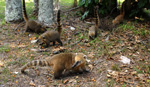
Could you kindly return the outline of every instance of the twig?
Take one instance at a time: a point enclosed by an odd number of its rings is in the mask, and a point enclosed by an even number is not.
[[[67,46],[72,46],[77,44],[81,42],[83,39],[81,39],[81,40],[76,42],[69,45]]]
[[[63,11],[63,13],[69,12],[76,9],[80,8],[82,6],[78,6],[73,8],[72,8],[66,11]]]
[[[16,31],[21,24],[25,22],[22,22],[18,24],[18,25],[14,30]]]

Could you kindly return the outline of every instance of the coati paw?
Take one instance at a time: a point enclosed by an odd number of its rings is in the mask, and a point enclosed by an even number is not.
[[[20,72],[26,75],[28,73],[24,71],[22,71]]]
[[[89,73],[91,71],[87,70],[84,70],[84,72]]]
[[[60,79],[60,77],[54,77],[54,79]]]

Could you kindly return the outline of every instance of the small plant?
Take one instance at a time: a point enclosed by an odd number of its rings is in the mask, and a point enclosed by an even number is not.
[[[0,47],[0,52],[9,52],[10,51],[10,47],[7,45],[3,46]]]
[[[120,68],[118,64],[114,64],[112,67],[112,70],[119,71],[120,71]]]

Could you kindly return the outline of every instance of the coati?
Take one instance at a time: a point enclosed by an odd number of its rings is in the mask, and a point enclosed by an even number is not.
[[[60,36],[62,29],[60,22],[60,10],[58,10],[57,16],[57,20],[58,26],[57,27],[58,31],[53,30],[47,31],[38,37],[37,43],[39,43],[41,45],[45,44],[44,48],[45,47],[48,47],[50,44],[50,42],[53,42],[53,45],[55,45],[55,41],[58,41],[56,42],[60,43],[61,47],[63,44],[61,40],[60,41]]]
[[[120,15],[117,16],[112,22],[112,23],[114,26],[121,23],[122,21],[123,23],[123,19],[125,14],[125,6],[126,4],[125,0],[122,4],[121,11],[120,10]]]
[[[45,66],[52,66],[54,73],[54,79],[58,79],[62,76],[62,72],[65,71],[75,71],[76,73],[79,72],[88,72],[88,70],[86,70],[85,65],[85,61],[87,58],[87,56],[82,53],[62,53],[58,54],[48,58],[49,59],[41,60],[35,60],[30,62],[26,64],[21,68],[21,72],[24,73],[26,73],[25,70],[26,69],[32,66],[38,66],[36,65]]]
[[[25,0],[23,0],[23,8],[22,6],[23,10],[23,17],[26,23],[25,28],[25,32],[31,32],[40,33],[44,33],[46,30],[46,28],[42,26],[42,25],[38,23],[33,20],[29,20],[28,16],[27,16],[25,4]]]
[[[89,28],[89,32],[88,35],[89,39],[95,39],[93,38],[97,37],[97,32],[99,25],[99,19],[98,10],[98,6],[96,6],[95,9],[95,25],[94,25]]]

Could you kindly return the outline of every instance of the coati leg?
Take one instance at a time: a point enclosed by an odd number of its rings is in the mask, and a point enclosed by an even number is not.
[[[75,73],[83,74],[83,72],[81,68],[82,67],[78,68],[74,68],[73,71]]]
[[[59,39],[57,39],[57,42],[60,43],[61,46],[63,46],[63,44],[61,40]]]
[[[97,37],[97,30],[95,33],[95,37]]]
[[[53,41],[53,47],[55,45],[55,41]]]
[[[29,32],[30,29],[29,26],[26,25],[25,28],[25,32]]]
[[[49,43],[45,43],[47,44],[44,46],[45,48],[49,47]]]
[[[53,67],[54,73],[54,79],[60,79],[60,78],[62,75],[63,70],[64,70],[63,66],[56,64],[58,65],[54,65]]]
[[[83,66],[80,68],[84,71],[82,72],[88,72],[90,71],[86,69],[85,66]]]

